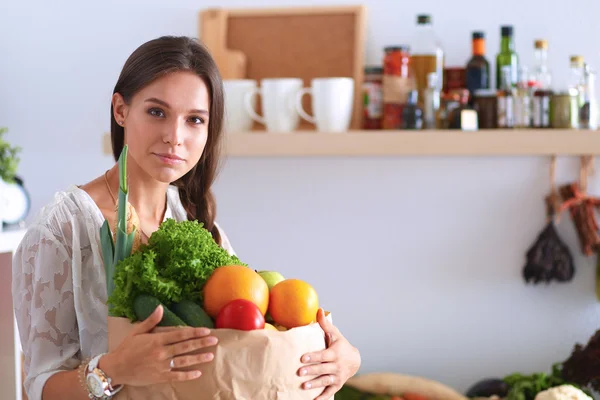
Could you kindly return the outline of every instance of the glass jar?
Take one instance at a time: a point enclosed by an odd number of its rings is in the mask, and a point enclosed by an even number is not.
[[[497,94],[495,90],[491,89],[479,89],[474,92],[474,108],[478,114],[478,121],[479,129],[493,129],[497,128]]]
[[[383,67],[377,66],[367,66],[364,70],[364,82],[362,86],[363,98],[363,108],[362,129],[369,130],[377,130],[382,128],[383,106],[383,95],[382,91],[383,71]]]
[[[550,122],[552,128],[571,129],[575,129],[579,127],[579,118],[578,93],[576,90],[571,92],[567,90],[565,91],[561,91],[552,95],[550,101]]]
[[[384,48],[385,54],[383,65],[382,91],[383,99],[383,110],[382,129],[401,129],[402,123],[402,107],[407,101],[409,92],[413,89],[413,85],[411,77],[409,47],[407,46],[392,46]]]

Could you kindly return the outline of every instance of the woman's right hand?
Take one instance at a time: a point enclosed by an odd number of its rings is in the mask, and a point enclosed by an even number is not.
[[[214,354],[210,352],[193,355],[185,354],[196,350],[213,346],[217,344],[217,338],[210,335],[210,330],[206,328],[193,328],[189,327],[179,328],[168,332],[150,333],[161,320],[163,315],[163,309],[160,305],[147,319],[137,324],[116,349],[102,357],[99,362],[99,368],[105,372],[112,380],[113,387],[122,384],[133,386],[144,386],[157,383],[192,380],[201,376],[200,370],[181,371],[171,370],[170,364],[173,359],[174,369],[192,366],[209,362],[214,358]]]

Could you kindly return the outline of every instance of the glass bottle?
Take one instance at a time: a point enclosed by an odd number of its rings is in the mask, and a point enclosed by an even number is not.
[[[515,44],[513,34],[514,30],[512,26],[501,26],[501,47],[499,52],[496,57],[496,89],[501,89],[503,83],[502,76],[502,68],[506,66],[510,67],[509,72],[509,76],[511,85],[516,85],[517,81],[518,56],[515,50]]]
[[[458,99],[459,104],[449,112],[448,119],[448,129],[456,129],[473,131],[478,129],[478,115],[476,110],[475,110],[468,104],[470,96],[470,92],[466,89],[456,89],[452,91]]]
[[[530,79],[528,69],[525,65],[519,68],[519,77],[515,92],[515,104],[514,108],[515,120],[515,127],[520,128],[530,128],[532,125],[532,98],[533,92],[530,85],[531,80]]]
[[[535,89],[533,96],[533,126],[536,128],[551,128],[550,114],[550,101],[553,94],[551,88],[552,80],[547,61],[548,55],[548,44],[546,40],[535,40],[535,57],[536,63],[534,71]]]
[[[596,94],[596,73],[592,70],[588,64],[584,64],[584,104],[580,110],[580,128],[594,130],[598,129],[599,119],[599,115],[598,104]]]
[[[502,82],[497,95],[497,114],[498,122],[497,124],[498,128],[514,128],[514,90],[511,81],[511,65],[507,65],[501,68],[501,72]]]
[[[436,88],[437,82],[437,74],[434,72],[428,74],[428,87],[425,93],[424,104],[423,109],[424,129],[436,129],[440,126],[437,119],[438,117],[438,112],[440,108],[440,91]]]
[[[470,99],[469,104],[473,105],[473,97],[476,90],[481,89],[488,89],[490,86],[490,68],[489,63],[485,56],[485,36],[483,32],[472,32],[472,57],[468,62],[466,68],[466,86],[470,93]]]
[[[418,106],[418,90],[411,90],[408,94],[407,102],[403,108],[402,113],[402,125],[401,129],[416,130],[422,129],[423,125],[423,113],[422,109]]]
[[[439,41],[433,28],[431,16],[424,14],[417,16],[416,34],[413,42],[411,45],[411,63],[415,78],[421,106],[425,97],[424,94],[428,86],[428,74],[435,71],[437,79],[436,89],[442,91],[443,82],[444,54]]]
[[[362,129],[367,130],[378,130],[382,128],[383,107],[382,92],[382,84],[383,68],[379,66],[366,66],[364,69],[364,81],[362,87],[363,110],[362,121]]]
[[[578,106],[580,107],[584,105],[585,95],[584,91],[585,87],[584,70],[584,58],[578,55],[570,56],[569,81],[569,91],[573,93],[570,94],[576,95],[578,99]]]
[[[414,79],[411,75],[409,47],[402,45],[397,46],[389,46],[384,48],[382,87],[382,103],[383,107],[382,124],[382,129],[387,130],[395,130],[400,129],[401,125],[402,108],[406,100],[409,91],[414,88]]]

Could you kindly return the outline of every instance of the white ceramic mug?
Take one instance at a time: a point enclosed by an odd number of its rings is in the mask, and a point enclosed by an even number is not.
[[[260,123],[266,126],[267,131],[272,132],[286,133],[294,131],[299,126],[300,118],[295,106],[295,95],[303,88],[303,81],[299,78],[270,78],[261,80],[260,87],[253,90],[245,95],[245,109],[250,117]],[[252,104],[252,101],[258,93],[261,97],[261,104],[263,116],[259,115]]]
[[[256,89],[257,85],[257,81],[248,79],[223,80],[224,94],[224,105],[225,109],[224,128],[224,133],[234,133],[250,131],[253,125],[253,119],[246,113],[244,103],[246,94]],[[251,101],[251,105],[255,106],[255,101]]]
[[[296,108],[300,116],[310,122],[316,125],[317,130],[321,132],[344,132],[349,129],[352,115],[354,99],[354,79],[347,77],[336,77],[332,78],[316,78],[311,81],[311,87],[303,89],[296,94]],[[302,108],[302,99],[305,94],[310,94],[312,97],[312,105],[314,117],[310,115]]]

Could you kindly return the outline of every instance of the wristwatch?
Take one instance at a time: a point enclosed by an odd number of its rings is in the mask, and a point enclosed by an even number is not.
[[[86,381],[89,399],[100,400],[109,400],[124,387],[120,385],[116,388],[112,388],[111,380],[98,366],[99,360],[105,354],[101,354],[93,358],[88,365],[86,373]]]

